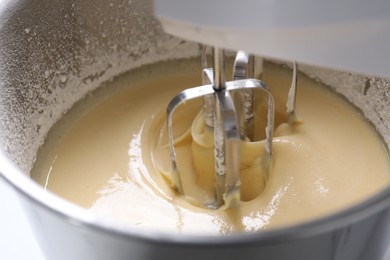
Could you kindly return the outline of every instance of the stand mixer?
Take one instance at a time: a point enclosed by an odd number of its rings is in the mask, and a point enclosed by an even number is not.
[[[215,188],[215,201],[203,205],[213,209],[235,207],[240,200],[240,179],[239,174],[240,140],[251,140],[251,126],[253,119],[253,91],[258,88],[268,93],[268,114],[266,132],[265,156],[262,160],[264,172],[268,175],[272,159],[272,138],[274,126],[274,101],[269,89],[262,81],[254,79],[253,70],[254,56],[239,50],[233,68],[233,81],[225,83],[225,60],[224,49],[245,50],[257,55],[287,59],[307,63],[385,76],[390,75],[386,62],[390,57],[390,52],[385,52],[390,43],[390,21],[385,10],[390,9],[390,4],[383,2],[377,3],[374,7],[370,3],[346,1],[341,2],[300,1],[293,4],[276,1],[271,2],[262,0],[238,2],[212,1],[181,1],[173,0],[165,1],[155,0],[155,12],[166,32],[185,39],[213,46],[213,69],[203,63],[204,85],[183,91],[173,98],[168,107],[167,119],[172,166],[172,186],[185,195],[181,182],[180,171],[177,165],[173,134],[172,118],[176,108],[190,99],[203,97],[203,112],[207,128],[214,132]],[[296,80],[297,65],[294,61],[293,79],[287,102],[288,123],[292,125],[295,121]],[[206,60],[204,50],[202,60]]]

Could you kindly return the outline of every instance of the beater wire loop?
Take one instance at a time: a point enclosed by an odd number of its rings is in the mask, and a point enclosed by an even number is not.
[[[226,209],[239,205],[240,199],[240,146],[244,139],[252,140],[254,129],[254,111],[253,96],[255,91],[265,92],[268,96],[267,109],[267,124],[265,130],[266,136],[264,148],[265,153],[263,165],[263,169],[268,173],[272,158],[272,142],[274,126],[274,99],[267,85],[261,81],[253,78],[254,70],[254,57],[242,51],[238,51],[233,69],[233,80],[225,82],[225,56],[224,51],[218,48],[212,48],[213,68],[208,68],[206,47],[202,52],[202,80],[204,85],[187,89],[179,93],[172,99],[167,108],[167,116],[168,138],[172,168],[172,186],[180,193],[185,195],[181,179],[181,173],[176,160],[176,152],[174,144],[173,125],[173,114],[180,105],[190,100],[198,98],[203,98],[203,113],[206,126],[214,132],[215,188],[215,197],[214,201],[203,206],[213,209]],[[263,153],[259,150],[259,156]]]

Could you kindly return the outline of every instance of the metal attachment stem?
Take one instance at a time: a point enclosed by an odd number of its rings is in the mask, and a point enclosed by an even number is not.
[[[288,116],[288,121],[289,125],[293,125],[296,120],[296,116],[295,109],[296,104],[297,84],[297,76],[298,66],[296,62],[293,62],[293,74],[291,86],[288,94],[287,105],[286,104]]]
[[[213,64],[214,82],[213,87],[215,91],[220,91],[225,89],[226,76],[225,75],[225,60],[224,51],[225,50],[214,47],[212,51],[213,53]]]

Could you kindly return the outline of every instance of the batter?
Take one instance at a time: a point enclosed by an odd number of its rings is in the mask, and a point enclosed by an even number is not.
[[[211,210],[196,205],[170,188],[169,183],[170,160],[167,154],[165,122],[165,108],[170,99],[182,89],[199,85],[200,72],[194,73],[192,68],[199,67],[198,63],[184,62],[185,69],[179,73],[157,73],[142,80],[135,81],[125,90],[120,91],[92,109],[67,131],[54,130],[40,153],[31,176],[47,189],[99,215],[140,226],[185,233],[199,233],[228,234],[234,232],[253,232],[298,223],[327,215],[357,203],[380,191],[390,183],[390,166],[387,152],[377,134],[355,108],[320,84],[303,76],[299,77],[299,88],[297,100],[297,112],[300,122],[292,126],[288,126],[285,110],[287,94],[291,79],[291,71],[272,64],[265,66],[263,81],[269,85],[276,101],[276,126],[273,147],[274,156],[272,170],[266,183],[258,169],[259,149],[262,145],[265,120],[259,120],[256,126],[257,142],[247,144],[242,150],[241,176],[242,180],[242,201],[240,207],[227,210]],[[200,201],[208,199],[213,179],[202,173],[200,168],[213,169],[212,157],[207,161],[208,146],[195,144],[193,139],[202,127],[201,119],[194,121],[198,111],[198,102],[189,102],[175,119],[178,161],[186,171],[182,175],[185,190]],[[265,106],[259,101],[258,114],[263,115]]]

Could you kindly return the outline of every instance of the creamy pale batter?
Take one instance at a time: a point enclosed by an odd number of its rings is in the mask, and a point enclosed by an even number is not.
[[[242,187],[242,201],[239,207],[227,210],[211,210],[196,206],[170,188],[169,183],[170,160],[167,154],[165,126],[165,108],[170,99],[182,89],[199,85],[200,73],[191,71],[199,64],[184,61],[184,69],[179,74],[162,72],[135,82],[125,90],[120,91],[97,106],[76,122],[70,130],[65,132],[57,131],[50,134],[61,138],[54,138],[42,148],[31,176],[47,189],[102,216],[137,225],[186,233],[208,233],[225,234],[238,231],[252,232],[301,222],[329,214],[357,203],[383,189],[390,182],[390,166],[387,152],[375,131],[352,106],[320,84],[305,77],[300,76],[297,103],[297,112],[300,122],[291,127],[286,122],[285,104],[292,72],[272,64],[265,66],[263,79],[270,87],[276,101],[276,128],[273,143],[273,165],[267,183],[258,168],[264,131],[265,119],[256,122],[257,142],[243,145],[241,169]],[[193,142],[191,131],[202,133],[202,120],[192,126],[200,102],[191,102],[180,110],[175,122],[177,140],[177,151],[186,192],[199,201],[207,200],[213,187],[213,166],[212,149],[205,136]],[[262,115],[266,106],[260,101],[265,98],[259,97],[258,113]]]

